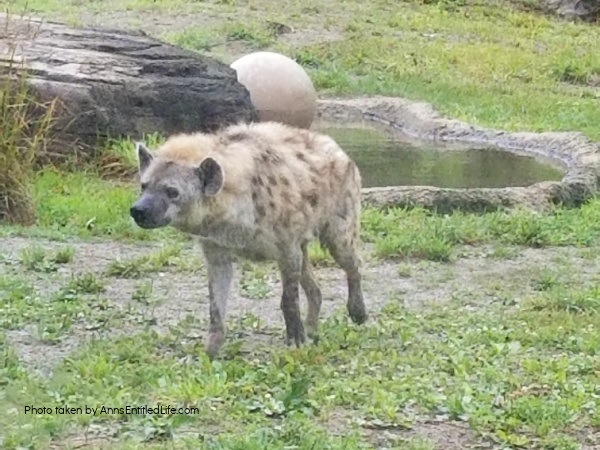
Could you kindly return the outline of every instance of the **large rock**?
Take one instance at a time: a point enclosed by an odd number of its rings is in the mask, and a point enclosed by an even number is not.
[[[22,19],[2,14],[0,18],[0,30],[8,32],[0,42],[0,73],[6,73],[11,48],[15,48],[15,60],[22,61],[29,72],[29,83],[42,101],[57,97],[62,105],[56,128],[58,137],[56,149],[71,152],[76,146],[88,149],[94,148],[98,138],[128,136],[138,138],[145,133],[159,132],[166,135],[179,132],[212,131],[225,124],[241,121],[250,121],[257,118],[248,91],[238,82],[235,70],[211,58],[164,43],[141,32],[91,28],[70,28],[62,24]]]
[[[303,68],[291,58],[278,53],[262,51],[249,54],[242,57],[231,64],[237,73],[238,79],[250,92],[252,102],[261,121],[275,121],[302,128],[310,128],[316,113],[317,94],[310,78]]]

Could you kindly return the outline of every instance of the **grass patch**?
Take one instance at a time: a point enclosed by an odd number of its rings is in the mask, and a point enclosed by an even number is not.
[[[135,201],[139,188],[134,183],[121,183],[104,180],[95,171],[83,172],[66,172],[47,168],[36,174],[33,184],[33,196],[37,213],[36,223],[34,227],[11,226],[0,229],[1,234],[47,237],[55,239],[64,239],[68,236],[76,236],[82,238],[89,238],[99,236],[108,236],[119,239],[149,240],[166,238],[183,239],[180,235],[172,230],[162,229],[151,233],[136,226],[130,218],[129,209]]]
[[[577,246],[591,246],[597,244],[600,233],[600,200],[593,199],[579,209],[556,208],[552,212],[541,215],[525,210],[489,213],[481,215],[456,212],[451,215],[438,215],[419,208],[408,209],[394,208],[383,210],[365,207],[362,217],[362,239],[374,245],[376,257],[396,259],[417,258],[446,262],[457,256],[456,250],[458,246],[491,244],[495,247],[488,256],[494,258],[510,258],[518,255],[518,247]],[[190,238],[170,228],[149,231],[138,228],[129,217],[129,208],[136,199],[138,187],[134,184],[111,182],[101,179],[96,172],[70,173],[47,169],[37,175],[33,189],[38,214],[36,227],[0,227],[0,234],[7,235],[13,234],[64,239],[68,236],[87,238],[101,236],[124,240],[165,240],[178,244]],[[314,243],[309,247],[309,255],[315,266],[329,266],[334,264],[329,253]],[[115,271],[136,273],[136,266],[154,265],[144,259],[115,263]],[[37,259],[46,260],[39,249],[26,257],[30,266]],[[55,260],[68,259],[72,256],[65,247],[63,255],[54,255]],[[198,266],[198,261],[178,261],[179,266]]]
[[[463,245],[495,244],[496,248],[492,251],[491,257],[511,257],[515,255],[515,245],[536,248],[551,246],[587,246],[597,244],[600,231],[600,203],[595,199],[578,209],[570,209],[558,208],[552,213],[541,215],[525,210],[490,213],[482,215],[458,213],[443,216],[428,212],[422,208],[408,209],[391,209],[384,211],[367,207],[363,215],[363,239],[374,244],[376,255],[383,258],[422,258],[437,261],[449,261],[454,254],[457,247]]]
[[[87,294],[96,294],[101,293],[105,291],[105,284],[103,280],[99,278],[94,274],[89,272],[73,278],[66,287],[66,290],[71,292]]]
[[[0,83],[0,223],[29,225],[35,222],[35,211],[31,194],[31,181],[35,162],[45,148],[45,144],[51,130],[56,102],[42,103],[38,102],[31,92],[27,84],[27,75],[23,67],[17,67],[14,58],[16,46],[8,41],[8,56],[3,62],[3,75]]]
[[[183,343],[176,329],[162,336],[146,331],[135,335],[94,341],[62,363],[53,378],[33,380],[42,395],[35,402],[49,406],[110,405],[116,408],[142,404],[197,408],[193,413],[156,416],[126,414],[118,412],[73,416],[66,420],[61,416],[41,415],[46,425],[25,433],[23,425],[39,418],[21,415],[18,424],[9,424],[5,436],[16,445],[27,446],[33,439],[45,441],[62,439],[70,427],[100,424],[117,429],[121,444],[137,442],[156,445],[165,441],[179,446],[190,426],[206,436],[199,448],[282,448],[287,444],[309,449],[318,437],[321,448],[374,448],[360,433],[362,427],[408,427],[422,414],[442,414],[451,420],[467,421],[476,432],[491,435],[500,445],[544,448],[562,441],[561,449],[573,448],[579,428],[592,425],[598,403],[593,394],[598,385],[594,369],[599,339],[598,309],[545,311],[530,307],[512,310],[497,305],[480,311],[466,311],[458,304],[418,314],[391,303],[364,329],[349,324],[343,312],[324,321],[320,345],[292,351],[284,348],[256,349],[252,356],[232,354],[229,359],[210,362],[190,343]],[[325,428],[331,417],[343,410],[343,434],[348,440],[345,447]],[[25,380],[11,375],[8,392],[27,392]],[[10,395],[8,405],[22,409],[24,405]],[[185,364],[179,363],[181,355],[197,354]],[[0,411],[0,420],[6,419],[8,407]],[[589,296],[588,288],[582,288],[580,296]],[[417,447],[428,444],[416,441],[411,444]]]
[[[111,179],[119,179],[131,180],[138,171],[138,157],[135,150],[135,141],[129,138],[125,139],[112,139],[107,142],[94,163],[101,177]],[[164,136],[158,133],[145,135],[142,139],[149,148],[154,149],[160,146],[165,140]]]
[[[311,262],[315,267],[332,267],[336,264],[334,260],[329,251],[324,248],[317,242],[311,242],[308,248],[308,255]]]
[[[122,260],[118,259],[112,261],[107,268],[105,273],[109,276],[124,278],[137,278],[145,274],[158,272],[169,268],[177,266],[178,270],[185,270],[192,271],[200,269],[202,265],[201,261],[197,259],[193,260],[183,260],[179,258],[182,248],[178,245],[166,246],[155,253],[142,256],[135,258]]]
[[[269,281],[273,273],[277,273],[273,264],[259,264],[244,261],[242,265],[241,270],[240,288],[244,295],[253,299],[263,299],[268,297],[271,295],[272,291]]]
[[[57,270],[57,265],[70,263],[74,254],[74,249],[71,247],[64,247],[55,251],[51,256],[43,247],[37,244],[30,245],[22,250],[20,259],[22,264],[26,269],[41,272],[52,272]]]

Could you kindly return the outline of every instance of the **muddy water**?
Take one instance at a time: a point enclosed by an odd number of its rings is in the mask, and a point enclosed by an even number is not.
[[[444,188],[492,188],[526,186],[542,181],[560,181],[565,173],[560,168],[535,158],[492,149],[442,150],[431,147],[414,146],[397,140],[390,134],[382,130],[360,124],[345,125],[325,123],[316,123],[313,129],[331,135],[355,161],[359,167],[363,180],[363,187],[374,187],[400,185],[411,186],[434,186]]]

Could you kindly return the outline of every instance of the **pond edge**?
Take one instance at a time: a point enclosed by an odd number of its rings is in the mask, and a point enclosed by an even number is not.
[[[600,145],[579,132],[513,132],[483,128],[457,120],[445,118],[428,103],[408,100],[402,98],[377,96],[372,97],[344,99],[338,98],[322,99],[318,101],[317,115],[319,119],[340,122],[362,121],[382,125],[391,132],[422,142],[477,148],[486,147],[522,155],[545,159],[567,170],[561,181],[544,181],[524,187],[489,188],[440,188],[432,186],[398,186],[363,188],[363,204],[379,207],[422,207],[440,213],[449,213],[456,210],[471,212],[484,212],[524,207],[542,212],[556,206],[577,207],[596,194],[600,169]]]

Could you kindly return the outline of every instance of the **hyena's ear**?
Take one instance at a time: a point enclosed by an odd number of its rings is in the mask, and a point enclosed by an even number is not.
[[[136,147],[136,151],[138,155],[138,159],[139,169],[140,173],[143,173],[148,167],[152,161],[154,157],[150,151],[143,142],[135,142]]]
[[[209,157],[202,161],[199,167],[195,169],[201,184],[202,193],[207,196],[213,196],[217,194],[223,185],[223,181],[224,181],[222,168],[215,160]]]

